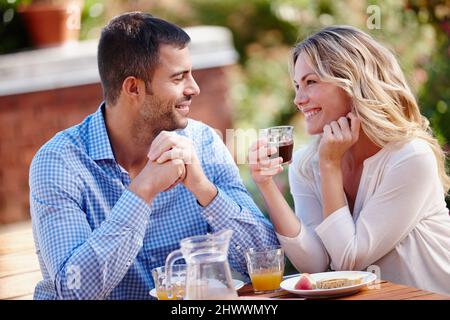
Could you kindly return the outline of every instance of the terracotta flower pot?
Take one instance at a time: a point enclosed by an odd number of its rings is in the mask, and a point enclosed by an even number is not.
[[[74,1],[67,4],[62,4],[58,5],[54,4],[37,3],[19,7],[18,11],[24,21],[27,30],[33,43],[37,47],[46,47],[59,45],[69,41],[77,41],[79,36],[82,4],[82,1]]]

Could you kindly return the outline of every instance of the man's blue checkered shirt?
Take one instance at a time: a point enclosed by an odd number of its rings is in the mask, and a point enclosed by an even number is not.
[[[150,206],[139,197],[127,189],[131,181],[127,172],[119,166],[114,157],[105,126],[102,104],[98,111],[86,118],[82,123],[59,133],[41,148],[34,158],[30,170],[30,197],[33,232],[43,279],[36,287],[34,299],[150,299],[149,292],[154,286],[150,269],[163,265],[168,254],[179,247],[179,241],[186,237],[214,232],[227,227],[234,230],[229,252],[229,260],[232,268],[241,273],[247,273],[243,251],[248,247],[277,245],[278,241],[271,225],[253,202],[241,181],[237,167],[219,136],[209,127],[192,119],[186,128],[176,132],[192,139],[206,176],[218,187],[218,194],[208,206],[202,208],[191,193],[181,184],[157,196]]]

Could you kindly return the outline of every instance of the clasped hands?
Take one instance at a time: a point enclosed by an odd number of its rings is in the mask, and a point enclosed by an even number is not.
[[[153,141],[147,156],[149,160],[141,172],[135,177],[130,185],[129,189],[142,197],[148,204],[158,193],[169,190],[181,182],[189,190],[194,193],[195,189],[207,179],[202,169],[193,144],[190,139],[172,132],[162,131]]]

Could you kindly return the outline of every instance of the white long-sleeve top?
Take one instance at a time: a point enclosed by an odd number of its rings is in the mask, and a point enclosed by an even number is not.
[[[450,294],[450,218],[438,173],[436,160],[431,149],[425,141],[418,139],[405,143],[390,143],[373,156],[365,160],[353,212],[345,205],[323,220],[320,173],[317,160],[313,161],[312,171],[314,178],[311,182],[300,175],[298,169],[301,150],[296,152],[289,170],[289,178],[291,191],[294,201],[296,214],[301,223],[301,229],[298,235],[292,238],[277,234],[280,242],[293,265],[301,272],[313,273],[326,271],[329,266],[334,270],[364,270],[371,266],[378,266],[381,279],[439,293]]]

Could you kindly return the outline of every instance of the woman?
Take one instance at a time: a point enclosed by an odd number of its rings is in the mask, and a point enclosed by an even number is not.
[[[295,205],[294,214],[271,178],[283,170],[280,158],[272,159],[267,154],[276,152],[276,148],[269,148],[266,140],[260,139],[250,148],[249,157],[254,160],[250,165],[252,176],[264,198],[280,242],[293,265],[301,272],[315,273],[329,270],[364,270],[373,265],[378,266],[382,279],[440,293],[450,294],[450,219],[444,196],[449,189],[450,179],[445,170],[445,155],[431,132],[428,121],[421,115],[416,101],[393,54],[369,36],[356,28],[345,26],[332,26],[324,29],[298,44],[293,51],[292,58],[296,108],[305,115],[307,132],[316,137],[311,144],[295,153],[289,172],[290,186]]]

